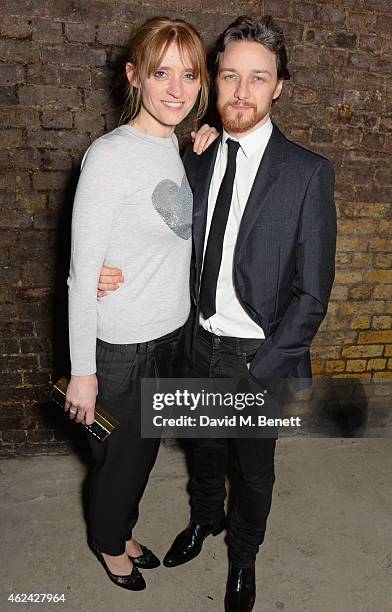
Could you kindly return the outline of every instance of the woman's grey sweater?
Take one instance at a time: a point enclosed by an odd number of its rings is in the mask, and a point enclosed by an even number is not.
[[[95,355],[97,338],[116,344],[143,342],[159,337],[180,327],[187,319],[190,307],[189,290],[189,278],[191,247],[192,195],[179,154],[176,136],[161,138],[145,135],[128,125],[124,125],[97,139],[90,147],[84,157],[73,207],[71,261],[68,281],[69,293],[70,350],[73,375],[88,375],[96,372]],[[121,268],[125,281],[119,289],[97,300],[97,285],[102,264]]]

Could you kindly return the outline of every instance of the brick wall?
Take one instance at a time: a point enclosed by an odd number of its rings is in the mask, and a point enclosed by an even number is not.
[[[389,0],[258,1],[204,0],[157,0],[150,3],[101,0],[3,0],[0,19],[0,120],[1,212],[0,223],[1,257],[0,422],[2,455],[18,452],[60,452],[68,449],[76,431],[45,405],[49,381],[67,367],[66,293],[71,205],[81,156],[93,139],[116,126],[121,99],[118,72],[132,28],[150,16],[161,14],[189,19],[201,32],[208,47],[219,32],[238,14],[273,14],[284,28],[287,38],[292,77],[274,111],[274,118],[288,137],[333,159],[337,174],[336,196],[339,218],[337,276],[329,312],[313,346],[314,371],[321,376],[392,379],[392,365],[391,166],[392,138],[392,5]]]

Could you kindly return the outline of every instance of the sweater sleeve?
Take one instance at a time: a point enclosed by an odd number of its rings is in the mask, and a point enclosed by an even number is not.
[[[69,332],[71,367],[71,373],[78,376],[96,373],[96,363],[95,359],[97,331],[97,284],[109,242],[112,225],[116,209],[121,199],[121,154],[112,140],[102,137],[94,142],[88,150],[82,162],[82,168],[74,200],[72,219],[70,268],[68,280],[69,318]]]

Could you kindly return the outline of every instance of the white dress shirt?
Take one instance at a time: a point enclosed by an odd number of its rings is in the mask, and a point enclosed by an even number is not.
[[[250,318],[237,299],[233,283],[233,260],[234,250],[242,216],[260,163],[273,129],[272,121],[268,118],[267,122],[249,134],[240,138],[231,137],[224,129],[216,159],[209,191],[204,253],[206,248],[210,226],[217,197],[227,164],[227,139],[238,140],[240,147],[237,154],[237,164],[231,205],[224,237],[221,265],[217,282],[216,301],[216,313],[206,320],[200,314],[200,324],[207,330],[217,335],[245,338],[265,338],[262,328]]]

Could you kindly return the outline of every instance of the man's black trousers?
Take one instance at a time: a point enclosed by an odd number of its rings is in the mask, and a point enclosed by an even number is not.
[[[192,439],[192,461],[191,496],[192,518],[197,522],[204,523],[214,520],[219,521],[224,515],[224,501],[226,496],[225,479],[230,442],[234,447],[238,472],[238,478],[229,522],[228,537],[230,559],[237,567],[248,567],[253,563],[264,537],[267,519],[271,505],[273,484],[275,480],[274,467],[274,457],[276,440],[272,438],[260,438],[213,439]],[[191,371],[192,377],[211,378],[249,377],[247,363],[251,360],[263,340],[219,337],[200,329],[196,349],[196,368]]]

